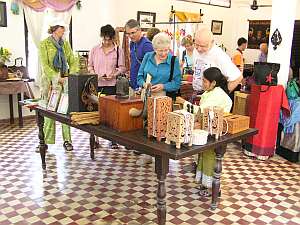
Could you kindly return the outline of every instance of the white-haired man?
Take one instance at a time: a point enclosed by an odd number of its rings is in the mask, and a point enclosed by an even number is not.
[[[241,71],[235,66],[228,55],[219,47],[215,44],[212,32],[210,30],[207,26],[203,25],[196,32],[194,46],[195,46],[193,58],[194,60],[195,71],[193,81],[193,87],[195,91],[202,91],[202,76],[204,70],[210,67],[216,67],[220,69],[223,75],[227,78],[228,82],[228,87],[229,91],[233,91],[241,82],[243,78]]]

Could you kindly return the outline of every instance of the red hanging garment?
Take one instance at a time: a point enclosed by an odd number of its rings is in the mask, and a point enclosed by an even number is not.
[[[274,155],[275,151],[276,140],[277,134],[278,124],[280,115],[280,111],[282,108],[284,113],[290,114],[290,111],[287,97],[285,93],[284,87],[282,85],[274,86],[259,85],[253,84],[251,87],[251,94],[249,100],[249,105],[250,127],[255,128],[259,130],[258,134],[248,139],[244,146],[245,150],[245,154],[255,157],[262,160],[265,160]]]

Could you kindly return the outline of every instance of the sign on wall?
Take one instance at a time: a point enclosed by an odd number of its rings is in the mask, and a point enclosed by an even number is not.
[[[249,20],[248,39],[248,48],[251,49],[258,49],[260,44],[263,43],[268,43],[269,39],[270,31],[270,20]]]

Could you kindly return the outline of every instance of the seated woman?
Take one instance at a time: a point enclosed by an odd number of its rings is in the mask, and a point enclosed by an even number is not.
[[[205,92],[201,95],[200,103],[199,106],[194,105],[194,114],[199,110],[203,111],[203,109],[209,107],[214,106],[218,106],[223,108],[225,112],[230,112],[232,101],[228,95],[227,81],[219,69],[215,67],[207,68],[203,73],[203,79],[202,84]],[[200,182],[200,190],[199,195],[208,197],[211,196],[211,192],[213,176],[214,172],[215,160],[215,154],[214,149],[212,149],[199,154],[197,163],[196,178],[196,182]],[[176,103],[185,105],[191,104],[180,97],[176,97]]]
[[[169,50],[170,50],[171,39],[166,33],[160,33],[155,35],[152,42],[154,50],[155,51],[146,53],[144,57],[138,73],[137,80],[139,87],[146,87],[147,83],[146,82],[147,76],[152,78],[150,82],[152,95],[166,95],[166,92],[174,92],[179,90],[181,82],[181,73],[180,69],[179,60],[175,57],[174,66],[173,77],[171,81],[169,81],[170,76],[171,64],[172,55]],[[141,165],[152,162],[152,157],[147,155],[143,155],[136,163]]]

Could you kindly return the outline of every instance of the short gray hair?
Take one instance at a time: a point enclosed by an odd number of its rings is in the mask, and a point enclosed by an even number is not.
[[[140,25],[138,21],[134,19],[131,19],[127,21],[125,25],[125,29],[126,27],[130,29],[138,27],[136,28],[140,28]]]
[[[160,49],[170,47],[171,42],[171,38],[164,32],[159,32],[161,33],[156,34],[153,39],[152,42],[154,50],[155,49]]]

